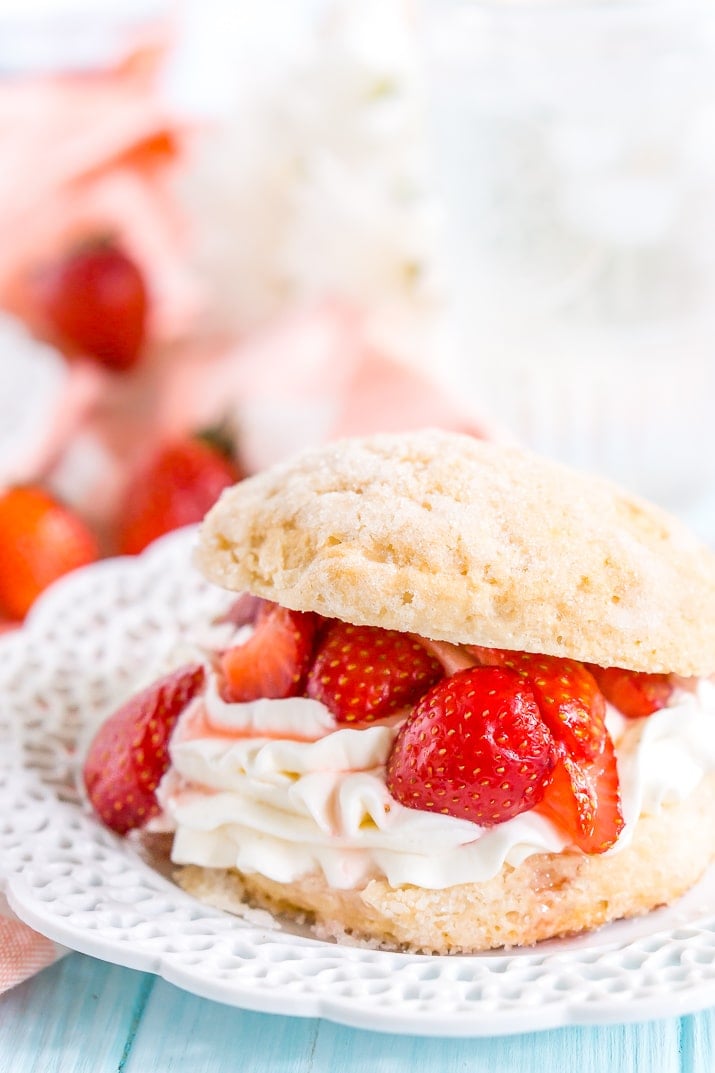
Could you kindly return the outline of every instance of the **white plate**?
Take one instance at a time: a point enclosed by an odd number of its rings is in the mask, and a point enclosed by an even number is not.
[[[528,1031],[569,1024],[618,1022],[687,1013],[715,1003],[715,878],[711,875],[677,906],[573,940],[547,943],[527,950],[468,957],[436,957],[405,955],[317,941],[256,911],[239,918],[203,906],[175,887],[130,841],[117,838],[94,821],[77,797],[75,782],[85,736],[120,700],[160,672],[182,636],[229,602],[229,596],[207,586],[189,566],[193,531],[184,531],[162,541],[142,557],[103,562],[61,581],[40,601],[24,629],[0,642],[0,867],[5,875],[10,903],[21,918],[57,942],[112,962],[154,972],[197,995],[260,1011],[323,1017],[358,1027],[411,1034],[478,1036]]]

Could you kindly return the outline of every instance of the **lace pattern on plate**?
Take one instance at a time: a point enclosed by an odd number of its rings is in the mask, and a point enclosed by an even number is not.
[[[542,1029],[568,1023],[616,1022],[688,1012],[715,1002],[715,882],[707,879],[678,906],[571,941],[546,943],[530,950],[451,958],[408,955],[319,941],[250,910],[241,918],[203,906],[177,888],[132,840],[116,838],[90,817],[76,785],[84,741],[105,715],[130,694],[164,670],[183,638],[230,604],[231,596],[206,584],[191,566],[192,529],[167,537],[139,558],[108,560],[64,579],[39,601],[25,628],[0,642],[0,875],[13,908],[27,923],[67,946],[117,963],[154,972],[196,994],[246,1008],[297,1015],[318,1015],[360,1027],[417,1034],[486,1035]]]

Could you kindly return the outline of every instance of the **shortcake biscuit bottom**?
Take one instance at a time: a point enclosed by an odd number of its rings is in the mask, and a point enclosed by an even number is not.
[[[583,932],[618,919],[640,915],[674,901],[696,883],[715,856],[715,775],[710,775],[686,801],[663,809],[657,816],[641,817],[629,847],[611,855],[590,857],[576,853],[534,855],[515,868],[507,866],[490,881],[461,885],[438,891],[409,886],[392,888],[382,878],[369,881],[362,889],[338,890],[329,887],[321,874],[312,874],[292,883],[279,883],[260,875],[185,865],[175,875],[181,887],[205,903],[235,913],[247,904],[311,924],[315,934],[322,938],[352,938],[377,946],[423,953],[471,953],[493,948],[530,945],[544,939]]]

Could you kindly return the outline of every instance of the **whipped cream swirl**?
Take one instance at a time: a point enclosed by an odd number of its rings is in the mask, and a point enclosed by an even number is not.
[[[166,825],[175,831],[173,854],[174,862],[260,873],[279,882],[290,882],[319,869],[334,888],[359,887],[373,877],[384,876],[392,886],[411,884],[434,889],[492,878],[507,863],[515,866],[533,853],[563,851],[566,840],[547,819],[530,810],[496,827],[484,828],[460,818],[406,808],[392,798],[385,785],[385,763],[401,720],[358,727],[338,725],[326,707],[317,701],[303,697],[238,704],[223,702],[211,677],[207,695],[191,703],[178,722],[171,744],[172,765],[158,788]],[[625,827],[611,854],[628,844],[639,816],[686,798],[715,764],[715,684],[702,680],[694,691],[678,690],[667,707],[644,720],[626,720],[610,707],[606,718],[617,749]]]

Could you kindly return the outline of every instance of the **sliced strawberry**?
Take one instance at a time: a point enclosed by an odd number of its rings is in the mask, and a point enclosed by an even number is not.
[[[529,681],[544,720],[558,742],[562,742],[571,756],[577,760],[592,760],[601,753],[607,734],[605,724],[605,700],[593,676],[584,664],[570,659],[509,650],[481,648],[469,645],[469,649],[483,664],[510,667]]]
[[[425,650],[423,645],[408,634],[369,626],[355,626],[334,619],[327,627],[316,651],[315,659],[306,683],[307,695],[325,704],[339,722],[368,722],[388,716],[418,700],[443,674],[441,664]]]
[[[645,717],[666,706],[674,692],[675,686],[672,676],[667,674],[643,673],[614,667],[602,668],[590,664],[590,669],[606,699],[624,715],[633,718]]]
[[[228,648],[219,658],[223,699],[229,702],[246,702],[262,698],[283,698],[300,694],[311,659],[318,619],[316,615],[286,609],[267,601],[258,610],[253,634],[245,643]]]
[[[268,602],[261,598],[249,593],[242,593],[231,605],[226,612],[216,620],[220,623],[229,623],[237,627],[248,625],[253,625],[256,621],[261,610]]]
[[[448,642],[427,639],[414,635],[422,645],[441,665],[445,674],[452,675],[458,671],[473,667],[482,661],[470,650],[469,646],[456,645]]]
[[[542,716],[556,743],[558,758],[551,782],[538,809],[560,828],[574,845],[589,853],[600,853],[614,844],[623,827],[618,775],[613,744],[605,724],[605,700],[593,676],[584,664],[564,658],[470,646],[470,651],[484,663],[508,667],[516,671],[532,689]]]
[[[600,853],[610,848],[616,841],[624,826],[620,800],[618,776],[614,748],[611,739],[607,735],[601,755],[590,762],[576,761],[563,749],[556,765],[551,782],[536,810],[552,821],[569,839],[571,844],[590,854]]]
[[[551,733],[540,716],[536,700],[522,677],[510,669],[477,666],[441,680],[424,696],[398,732],[387,761],[387,785],[392,795],[406,807],[452,815],[486,827],[498,824],[532,808],[543,797],[556,760],[556,748]]]
[[[201,691],[204,681],[204,668],[194,663],[165,676],[131,699],[103,723],[91,744],[85,761],[83,775],[90,802],[102,821],[113,830],[121,834],[142,826],[160,810],[154,793],[169,764],[168,744],[175,724],[185,707]]]

